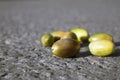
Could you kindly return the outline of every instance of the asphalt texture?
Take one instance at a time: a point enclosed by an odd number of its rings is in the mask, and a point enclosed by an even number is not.
[[[32,0],[21,1],[17,0],[1,0],[0,3],[0,80],[120,80],[120,4],[120,0]],[[82,44],[81,47],[80,54],[78,55],[74,58],[60,58],[53,55],[50,48],[48,47],[42,47],[40,40],[41,36],[45,33],[51,33],[52,31],[59,30],[69,31],[71,28],[75,28],[76,27],[81,27],[87,29],[91,35],[95,33],[104,32],[112,35],[114,39],[115,45],[115,50],[114,54],[107,57],[98,57],[91,55],[88,49],[88,44]]]

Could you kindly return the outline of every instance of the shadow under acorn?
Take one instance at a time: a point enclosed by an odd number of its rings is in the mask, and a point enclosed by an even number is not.
[[[84,57],[86,57],[92,55],[89,50],[88,48],[89,44],[89,42],[86,43],[82,44],[81,45],[81,49],[82,47],[86,48],[86,50],[81,52],[81,51],[75,56],[75,58]],[[108,56],[105,57],[119,57],[120,55],[120,42],[115,42],[115,49],[114,53]]]
[[[120,42],[115,42],[115,50],[114,54],[111,55],[111,57],[119,57],[120,55]]]
[[[89,51],[84,51],[86,52],[80,52],[74,57],[77,58],[82,57],[86,57],[91,55]]]
[[[81,48],[85,48],[85,50],[80,50],[80,52],[74,57],[77,58],[82,57],[86,57],[91,55],[88,48],[89,42],[87,42],[80,45]]]

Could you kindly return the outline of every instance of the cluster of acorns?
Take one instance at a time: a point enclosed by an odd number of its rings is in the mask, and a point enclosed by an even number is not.
[[[57,56],[60,57],[65,58],[69,58],[73,57],[80,52],[80,44],[84,44],[87,40],[88,41],[90,42],[88,48],[89,46],[89,51],[90,51],[92,55],[99,56],[106,56],[111,55],[114,51],[115,50],[114,45],[113,37],[109,34],[105,33],[100,33],[94,34],[90,36],[89,35],[88,31],[86,29],[82,28],[75,28],[71,29],[72,30],[66,32],[64,31],[55,31],[50,34],[46,34],[42,35],[41,40],[42,45],[46,47],[51,47],[52,49],[52,53]]]

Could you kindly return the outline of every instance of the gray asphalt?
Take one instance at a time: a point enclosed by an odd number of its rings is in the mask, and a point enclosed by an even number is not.
[[[118,0],[33,0],[20,1],[18,0],[0,0],[0,80],[120,80],[120,34],[120,1]],[[80,54],[78,55],[74,58],[65,59],[59,58],[53,55],[52,54],[51,49],[49,48],[42,47],[40,41],[40,37],[45,33],[51,33],[52,31],[59,30],[69,31],[70,29],[76,27],[81,27],[87,29],[91,35],[95,33],[103,32],[111,34],[113,36],[115,44],[115,50],[114,54],[108,57],[96,57],[90,54],[87,47],[87,44],[81,46]]]

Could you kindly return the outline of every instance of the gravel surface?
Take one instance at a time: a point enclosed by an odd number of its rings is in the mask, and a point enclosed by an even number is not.
[[[39,0],[29,1],[7,0],[5,1],[1,0],[0,3],[0,80],[120,80],[120,4],[119,6],[120,2],[119,0]],[[115,45],[115,50],[114,54],[108,57],[96,57],[90,54],[88,48],[88,44],[81,45],[81,47],[80,54],[78,55],[74,58],[66,58],[68,59],[59,58],[53,55],[50,48],[46,48],[41,46],[40,39],[41,35],[45,33],[49,33],[55,30],[63,30],[67,31],[75,27],[82,27],[86,29],[90,32],[90,35],[96,33],[101,32],[105,32],[110,34],[114,37]]]

